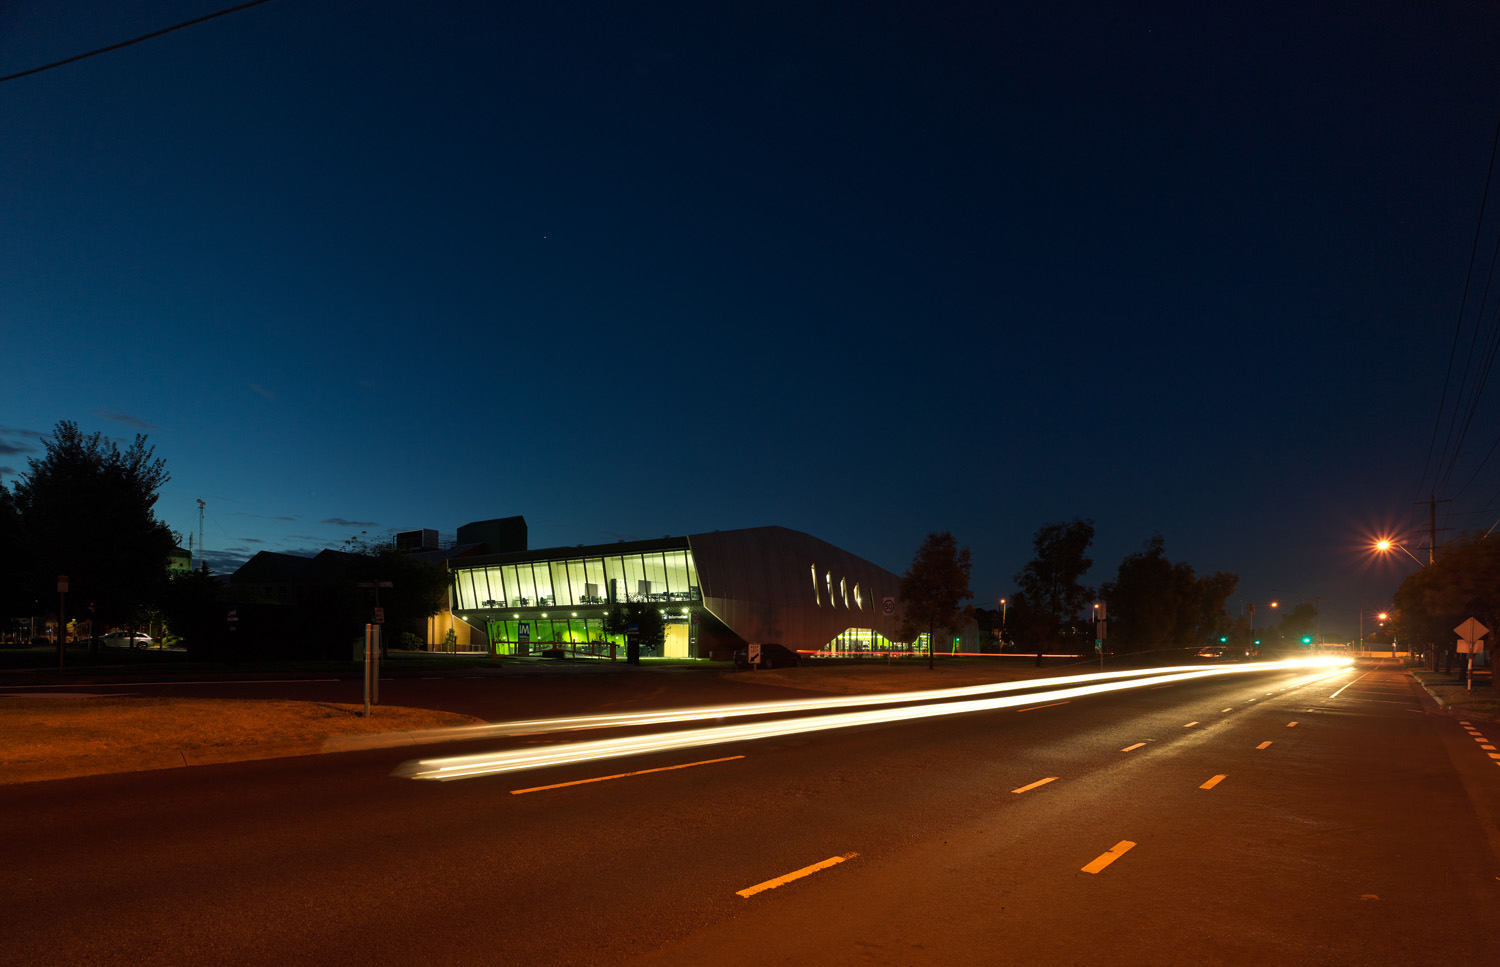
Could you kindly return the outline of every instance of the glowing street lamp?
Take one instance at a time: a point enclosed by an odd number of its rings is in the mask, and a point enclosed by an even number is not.
[[[1424,566],[1424,562],[1412,555],[1405,545],[1389,538],[1380,538],[1372,543],[1371,549],[1378,553],[1387,554],[1399,549],[1420,566]]]

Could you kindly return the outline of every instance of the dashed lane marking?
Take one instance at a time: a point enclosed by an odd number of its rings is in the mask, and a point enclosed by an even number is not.
[[[1134,841],[1121,841],[1113,847],[1083,867],[1080,871],[1096,875],[1137,845]]]
[[[739,896],[747,898],[761,892],[777,888],[788,883],[816,872],[839,864],[858,856],[858,852],[852,852],[832,857],[793,872],[736,892]]]
[[[1122,752],[1129,752],[1142,747],[1148,743],[1143,742],[1139,742],[1119,750]]]
[[[1216,775],[1198,787],[1203,790],[1209,790],[1213,788],[1228,776],[1225,774]]]
[[[1267,748],[1271,745],[1273,741],[1267,740],[1256,746],[1257,750],[1263,750]]]
[[[549,790],[654,773],[677,770],[704,765],[732,761],[745,758],[742,754],[723,758],[635,771],[631,772],[585,779],[542,786],[511,790],[512,794],[517,795]]]
[[[1047,777],[1015,789],[1010,791],[1015,794],[1021,794],[1049,783],[1057,780],[1060,777]]]

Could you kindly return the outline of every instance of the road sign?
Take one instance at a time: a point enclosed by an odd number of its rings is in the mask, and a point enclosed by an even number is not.
[[[237,622],[239,619],[237,609],[228,609],[227,621],[231,622]]]
[[[894,615],[896,599],[893,597],[884,597],[882,600],[882,614],[887,617]]]
[[[530,636],[530,622],[519,622],[518,625],[517,637],[518,643],[528,643]]]
[[[375,607],[373,610],[373,623],[380,624],[384,622],[385,610],[383,607]]]
[[[1483,639],[1473,641],[1460,639],[1457,643],[1456,652],[1462,654],[1475,654],[1484,652],[1485,646]]]
[[[1471,617],[1452,630],[1464,641],[1472,642],[1483,638],[1490,630],[1476,619]]]
[[[747,662],[752,665],[758,665],[761,660],[761,643],[752,642],[747,645]]]

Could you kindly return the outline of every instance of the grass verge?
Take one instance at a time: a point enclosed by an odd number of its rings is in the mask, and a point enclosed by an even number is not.
[[[0,769],[56,761],[115,760],[172,753],[247,753],[249,759],[257,749],[318,745],[329,737],[427,729],[480,723],[479,719],[455,713],[377,705],[368,719],[361,717],[363,705],[286,701],[120,697],[28,696],[0,696]]]

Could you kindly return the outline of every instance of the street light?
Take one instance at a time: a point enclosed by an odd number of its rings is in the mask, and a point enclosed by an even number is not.
[[[1426,565],[1421,560],[1412,555],[1405,545],[1389,538],[1379,538],[1371,544],[1372,550],[1382,554],[1388,554],[1392,551],[1398,549],[1404,553],[1421,567]]]

